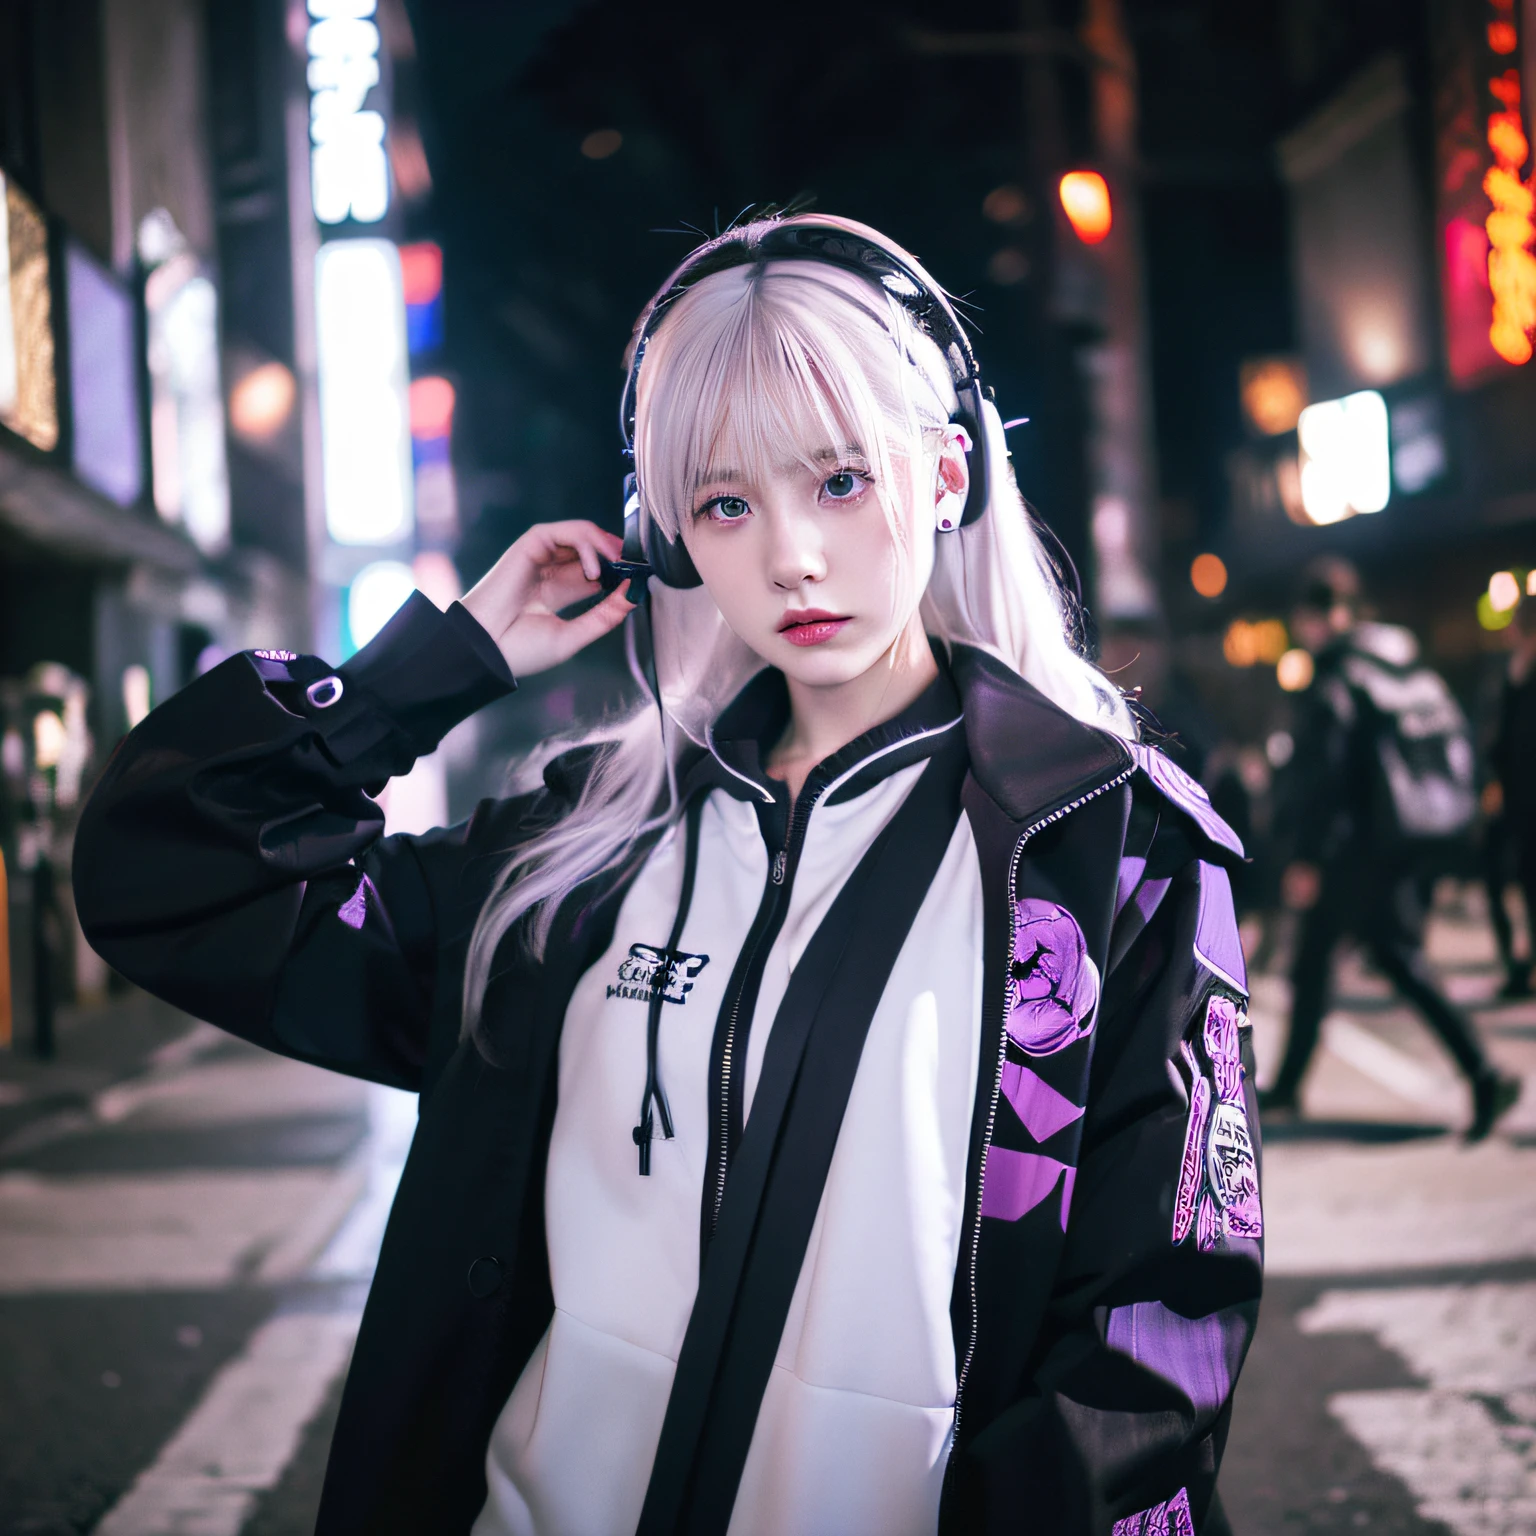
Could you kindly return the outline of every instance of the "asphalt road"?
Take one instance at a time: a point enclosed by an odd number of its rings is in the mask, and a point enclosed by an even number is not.
[[[0,1057],[0,1533],[100,1532],[107,1536],[297,1536],[311,1528],[342,1376],[415,1109],[409,1098],[271,1058],[139,996],[66,1021],[56,1066]],[[1429,1036],[1356,964],[1347,964],[1299,1121],[1265,1126],[1269,1277],[1260,1329],[1241,1385],[1221,1485],[1237,1536],[1365,1530],[1404,1536],[1529,1536],[1536,1528],[1536,1007],[1482,1007],[1495,988],[1491,944],[1471,905],[1441,907],[1431,949],[1453,993],[1475,1007],[1495,1054],[1532,1084],[1524,1102],[1485,1147],[1461,1146],[1466,1097]],[[1262,1081],[1283,1040],[1284,983],[1258,977],[1253,1010]]]

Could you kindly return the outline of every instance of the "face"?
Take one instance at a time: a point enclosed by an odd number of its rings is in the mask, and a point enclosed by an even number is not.
[[[788,459],[758,478],[725,464],[711,466],[682,517],[682,537],[704,583],[731,629],[757,654],[796,681],[812,686],[835,686],[856,679],[887,658],[912,623],[932,569],[936,508],[945,497],[964,496],[965,457],[954,445],[908,459],[892,456],[898,483],[888,490],[907,548],[900,552],[868,458],[857,446],[826,446],[813,455],[813,466]]]

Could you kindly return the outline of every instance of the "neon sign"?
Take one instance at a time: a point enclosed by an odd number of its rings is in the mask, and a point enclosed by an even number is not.
[[[327,240],[317,252],[316,295],[319,382],[327,530],[334,543],[350,545],[392,545],[409,539],[413,530],[412,471],[408,417],[406,336],[397,247],[384,239]]]
[[[1484,223],[1488,241],[1488,280],[1493,303],[1488,339],[1499,356],[1511,364],[1524,365],[1533,356],[1532,332],[1536,330],[1536,257],[1531,248],[1536,241],[1536,227],[1532,220],[1536,176],[1522,182],[1521,171],[1530,153],[1521,113],[1521,81],[1518,69],[1510,66],[1489,80],[1488,89],[1499,107],[1487,117],[1486,138],[1493,160],[1481,183],[1492,207]],[[1513,56],[1519,41],[1513,17],[1513,0],[1491,0],[1494,17],[1487,28],[1488,46],[1497,57]]]
[[[311,186],[314,215],[323,224],[338,224],[349,218],[364,224],[379,221],[388,209],[390,191],[389,168],[385,145],[385,120],[382,112],[363,106],[370,93],[380,82],[380,31],[372,19],[378,0],[308,0],[308,13],[314,20],[307,33],[307,80],[311,93]]]

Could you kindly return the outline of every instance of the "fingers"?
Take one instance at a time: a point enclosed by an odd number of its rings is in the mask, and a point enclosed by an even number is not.
[[[552,613],[594,595],[598,590],[598,582],[587,577],[579,563],[573,558],[568,561],[546,567],[541,574],[537,598],[540,605]]]
[[[562,620],[548,614],[526,613],[502,640],[502,649],[515,676],[529,676],[560,664],[618,626],[635,605],[627,600],[627,584],[572,620]]]
[[[579,562],[583,575],[595,583],[599,574],[598,556],[616,559],[622,548],[622,539],[588,521],[571,520],[536,525],[520,538],[514,548],[520,548],[531,565],[538,567]]]

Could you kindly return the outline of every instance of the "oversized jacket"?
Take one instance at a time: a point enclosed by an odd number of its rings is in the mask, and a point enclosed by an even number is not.
[[[420,1120],[381,1251],[336,1427],[317,1529],[325,1534],[466,1532],[485,1498],[484,1465],[490,1430],[553,1312],[542,1203],[561,1025],[574,982],[609,943],[627,877],[599,879],[563,903],[542,964],[504,946],[484,1006],[495,1061],[462,1034],[461,986],[469,933],[510,848],[569,806],[589,758],[558,758],[535,794],[482,802],[464,824],[418,836],[382,837],[382,812],[368,795],[434,747],[450,726],[513,686],[492,644],[459,607],[444,616],[419,596],[338,673],[313,657],[258,651],[233,657],[157,708],[115,752],[81,817],[74,868],[77,909],[92,945],[127,977],[199,1017],[296,1059],[420,1093]],[[985,1005],[962,1237],[951,1305],[959,1388],[940,1530],[1116,1536],[1226,1530],[1214,1492],[1236,1378],[1257,1316],[1262,1251],[1251,1049],[1227,869],[1241,851],[1198,787],[1156,752],[1078,723],[986,654],[957,646],[951,659],[970,759],[961,802],[974,834],[983,879]],[[1070,1045],[1032,1056],[1010,1032],[1025,946],[1043,947],[1096,988]]]

